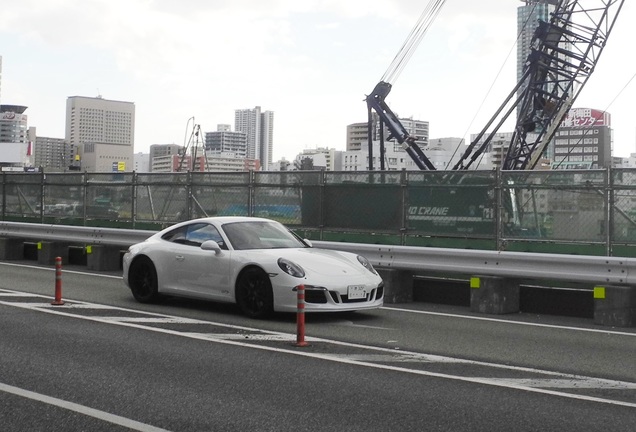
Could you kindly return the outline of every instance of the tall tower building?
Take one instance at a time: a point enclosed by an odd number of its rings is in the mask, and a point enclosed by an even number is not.
[[[77,96],[67,98],[66,121],[66,140],[75,156],[72,168],[90,172],[111,172],[132,171],[134,167],[134,142],[135,108],[134,103],[102,99],[101,95],[96,98]]]
[[[245,109],[235,110],[235,131],[245,133],[247,138],[247,150],[246,154],[248,159],[258,159],[264,170],[267,170],[272,161],[273,145],[274,112],[270,111],[261,112],[261,106],[257,106],[253,109]]]
[[[525,62],[531,51],[531,44],[533,36],[539,20],[549,22],[551,13],[556,9],[557,0],[520,0],[526,5],[518,7],[517,14],[517,33],[519,37],[517,45],[517,82],[521,79]]]
[[[519,82],[524,72],[524,67],[532,48],[532,40],[539,21],[549,22],[551,18],[550,14],[555,11],[558,0],[520,0],[526,5],[518,7],[517,14],[517,33],[518,37],[517,50],[517,82]],[[552,140],[546,148],[545,155],[547,158],[551,158],[554,150],[554,144]],[[525,90],[526,86],[522,86],[517,93],[518,97]]]

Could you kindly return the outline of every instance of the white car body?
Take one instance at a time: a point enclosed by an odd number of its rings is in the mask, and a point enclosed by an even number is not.
[[[144,302],[154,301],[161,294],[183,296],[225,302],[238,303],[246,314],[257,317],[267,315],[270,311],[291,312],[298,310],[297,288],[300,284],[305,287],[305,312],[354,311],[382,307],[384,294],[382,279],[366,260],[352,253],[314,248],[297,237],[281,224],[270,219],[246,217],[210,217],[178,223],[153,235],[143,242],[131,246],[123,257],[123,279],[137,300]],[[187,232],[199,239],[195,242],[179,237]],[[245,236],[252,244],[245,250]],[[246,302],[254,302],[251,308]],[[205,240],[211,236],[215,241]],[[268,290],[271,284],[271,299]]]

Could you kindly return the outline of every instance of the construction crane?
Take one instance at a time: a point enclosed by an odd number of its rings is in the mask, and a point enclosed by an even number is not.
[[[526,60],[521,78],[484,128],[468,146],[452,170],[466,170],[480,158],[507,119],[516,111],[516,122],[510,143],[501,167],[505,170],[530,170],[534,168],[561,123],[593,72],[625,0],[555,0],[555,9],[549,21],[539,21],[531,41],[531,51]],[[387,127],[390,133],[389,139],[397,139],[421,171],[436,169],[417,143],[417,138],[410,135],[386,103],[385,99],[392,87],[389,80],[382,79],[366,99],[369,113],[369,169],[373,171],[372,142],[372,111],[380,117],[380,150],[381,169],[384,169],[384,152],[383,125]],[[401,71],[423,34],[438,13],[444,1],[432,0],[407,40],[407,53],[392,64],[391,68]],[[420,39],[414,44],[414,35]]]
[[[385,147],[384,130],[386,125],[390,134],[386,140],[396,139],[420,169],[436,169],[417,144],[418,137],[410,135],[398,118],[389,107],[385,101],[392,88],[392,84],[398,77],[412,56],[419,44],[446,2],[446,0],[431,0],[419,18],[404,44],[379,82],[370,94],[365,97],[368,111],[368,136],[369,170],[373,170],[373,130],[374,126],[373,115],[374,111],[379,117],[380,169],[384,171]]]

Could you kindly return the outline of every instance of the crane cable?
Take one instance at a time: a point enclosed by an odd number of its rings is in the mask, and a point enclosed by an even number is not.
[[[409,35],[398,53],[383,76],[381,81],[389,83],[393,83],[397,79],[417,48],[423,37],[432,24],[435,19],[438,15],[446,0],[431,0],[421,15],[412,31]]]
[[[511,56],[513,51],[518,44],[531,19],[534,15],[537,5],[535,2],[529,14],[528,13],[522,27],[518,32],[517,37],[510,49],[494,79],[486,93],[464,133],[462,143],[468,135],[469,131],[487,100],[504,69]],[[462,144],[460,143],[455,149],[451,157],[451,161],[454,159]],[[486,153],[484,151],[477,162],[475,169],[479,167]]]

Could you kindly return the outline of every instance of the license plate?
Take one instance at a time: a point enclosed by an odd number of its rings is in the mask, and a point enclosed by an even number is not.
[[[367,294],[365,286],[361,285],[350,285],[352,286],[348,286],[348,299],[355,299],[366,298],[366,294]]]

